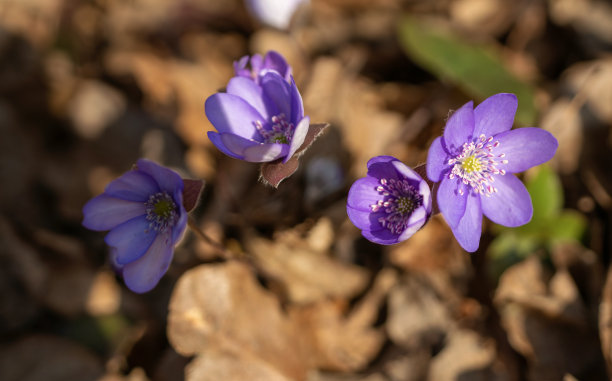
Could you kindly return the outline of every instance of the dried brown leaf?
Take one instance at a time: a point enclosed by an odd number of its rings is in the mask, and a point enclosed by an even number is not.
[[[283,287],[290,301],[296,303],[308,303],[326,299],[330,297],[341,298],[352,298],[362,291],[368,280],[368,271],[358,266],[338,261],[310,246],[308,240],[290,232],[278,235],[274,241],[255,236],[247,240],[247,248],[255,257],[258,264],[265,274]]]
[[[527,358],[529,366],[529,379],[537,380],[546,379],[561,379],[566,372],[577,375],[587,374],[595,379],[604,373],[604,362],[597,344],[597,335],[588,324],[589,318],[572,277],[563,269],[558,270],[549,281],[546,273],[537,257],[530,257],[505,271],[500,279],[500,283],[495,297],[495,301],[500,311],[502,324],[507,331],[510,344],[520,353]]]
[[[168,337],[176,351],[185,356],[212,352],[240,354],[242,358],[254,359],[251,363],[262,363],[265,369],[271,368],[277,373],[290,379],[303,380],[309,364],[303,360],[302,352],[304,349],[300,342],[297,327],[286,317],[274,295],[259,286],[250,268],[242,263],[231,262],[226,264],[196,267],[183,275],[179,280],[172,296],[169,309]],[[236,363],[226,358],[228,366],[234,367]],[[207,364],[207,360],[197,360],[201,363]],[[187,376],[188,381],[198,379]]]

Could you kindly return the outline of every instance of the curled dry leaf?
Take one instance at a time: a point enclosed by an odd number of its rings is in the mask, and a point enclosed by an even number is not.
[[[325,130],[330,124],[311,124],[303,144],[298,150],[292,158],[285,163],[280,159],[273,162],[262,164],[260,171],[260,178],[263,182],[276,188],[285,179],[292,175],[296,171],[299,166],[299,158]]]
[[[348,299],[354,297],[366,287],[369,276],[367,270],[355,265],[341,262],[330,257],[327,252],[322,252],[310,245],[308,238],[305,239],[290,231],[283,234],[278,234],[273,241],[255,236],[247,240],[247,248],[255,257],[259,267],[274,281],[278,283],[284,290],[289,301],[296,303],[306,303],[318,301],[330,298],[344,298]]]
[[[552,162],[558,171],[564,174],[574,173],[578,167],[581,155],[584,137],[583,124],[579,114],[579,110],[582,105],[581,102],[571,101],[564,99],[559,99],[553,103],[549,109],[542,118],[541,127],[550,132],[557,138],[559,145],[557,154],[553,157]]]
[[[507,331],[510,344],[527,359],[529,367],[529,379],[537,380],[546,379],[561,379],[565,373],[571,373],[582,379],[605,379],[604,362],[598,344],[597,333],[592,330],[588,322],[590,318],[585,309],[573,279],[565,269],[558,270],[547,283],[548,275],[537,257],[533,256],[507,269],[500,279],[500,283],[494,299],[500,311],[502,324]]]
[[[492,366],[496,356],[495,349],[495,343],[491,340],[485,340],[473,331],[462,329],[452,331],[446,339],[444,349],[432,359],[428,379],[437,381],[470,380],[505,380],[507,376],[498,371],[497,376],[493,371]]]
[[[210,372],[221,375],[220,364],[204,359],[210,354],[219,357],[229,368],[224,370],[228,375],[241,376],[232,370],[242,358],[246,359],[250,367],[262,372],[274,373],[292,380],[303,380],[309,365],[302,353],[304,348],[301,344],[299,331],[283,312],[277,299],[258,284],[250,268],[242,263],[231,262],[225,264],[196,267],[183,275],[178,282],[171,299],[169,309],[168,337],[175,350],[180,354],[186,356],[201,355],[200,359],[190,365],[186,380],[196,380],[195,375]],[[243,379],[219,378],[228,381]],[[228,353],[235,356],[233,361]]]
[[[408,349],[433,348],[438,345],[451,327],[451,319],[446,305],[437,295],[427,278],[414,274],[405,278],[392,289],[389,295],[388,320],[386,326],[387,332],[392,342]]]
[[[178,282],[170,302],[168,336],[172,345],[178,353],[184,356],[197,356],[186,369],[187,380],[286,380],[305,380],[309,370],[317,368],[339,371],[355,371],[363,368],[377,355],[385,340],[385,334],[373,326],[387,293],[395,282],[395,273],[391,271],[381,271],[369,293],[358,303],[355,309],[346,315],[347,302],[329,300],[305,306],[289,306],[287,315],[283,312],[276,297],[257,282],[251,268],[235,261],[224,264],[201,266],[186,272]]]

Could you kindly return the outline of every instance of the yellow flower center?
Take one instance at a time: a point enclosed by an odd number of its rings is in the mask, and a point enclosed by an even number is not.
[[[469,174],[469,173],[480,172],[482,169],[482,165],[480,160],[475,156],[477,155],[470,155],[461,162],[461,166],[464,171]]]

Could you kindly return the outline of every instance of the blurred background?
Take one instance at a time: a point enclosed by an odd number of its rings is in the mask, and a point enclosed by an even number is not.
[[[603,0],[312,0],[301,5],[287,30],[271,28],[251,14],[241,0],[0,0],[0,380],[229,380],[296,381],[529,380],[607,380],[612,374],[612,275],[610,271],[612,187],[612,4]],[[449,112],[472,100],[476,103],[497,92],[514,92],[520,101],[515,127],[538,126],[552,132],[560,143],[554,160],[523,175],[536,210],[531,224],[512,230],[485,221],[480,249],[471,255],[461,250],[441,216],[434,217],[424,229],[402,244],[384,248],[366,241],[346,217],[346,193],[354,180],[364,175],[369,157],[392,154],[411,167],[425,162],[429,145],[442,131]],[[218,246],[207,244],[188,231],[177,249],[170,270],[154,290],[141,296],[128,291],[109,266],[103,235],[81,227],[82,205],[143,156],[175,169],[183,176],[207,182],[194,216],[201,229],[234,254],[237,260],[223,260]],[[276,50],[289,60],[311,122],[332,124],[301,159],[300,169],[275,190],[258,182],[258,166],[222,156],[205,136],[212,127],[204,114],[204,99],[223,88],[233,74],[232,63],[244,55]]]

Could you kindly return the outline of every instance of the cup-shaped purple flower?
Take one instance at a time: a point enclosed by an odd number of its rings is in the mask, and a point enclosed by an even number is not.
[[[235,74],[238,76],[249,78],[253,80],[257,83],[260,83],[260,78],[270,71],[274,71],[286,79],[288,83],[291,83],[291,79],[292,69],[283,56],[275,51],[268,51],[263,57],[258,54],[251,56],[244,56],[233,63]]]
[[[96,231],[110,231],[104,239],[111,249],[111,262],[121,273],[128,288],[135,292],[142,293],[153,289],[167,270],[173,257],[174,246],[183,234],[187,221],[187,213],[183,206],[183,180],[176,172],[145,159],[139,159],[136,168],[109,183],[102,194],[90,200],[83,208],[84,218],[82,224],[89,229]]]
[[[208,118],[217,131],[208,131],[208,137],[217,148],[228,156],[250,162],[269,162],[281,159],[285,164],[303,144],[309,129],[309,118],[304,113],[302,98],[293,79],[288,83],[277,71],[268,71],[262,76],[259,84],[246,77],[236,76],[229,81],[226,93],[218,93],[211,96],[205,101],[205,111]]]
[[[366,177],[357,180],[350,188],[347,203],[347,213],[352,223],[362,231],[362,235],[367,239],[375,243],[388,245],[401,242],[409,238],[427,222],[432,212],[432,201],[430,189],[427,183],[420,175],[397,159],[390,156],[378,156],[369,160],[367,164],[368,169]]]
[[[524,185],[514,174],[545,162],[553,157],[558,146],[557,140],[547,131],[537,128],[530,127],[511,130],[518,104],[515,94],[501,93],[489,97],[474,109],[473,102],[469,102],[453,113],[447,123],[442,136],[435,139],[429,149],[427,161],[427,175],[431,181],[440,182],[437,194],[437,205],[461,246],[469,253],[478,250],[481,233],[483,214],[495,223],[510,227],[520,226],[530,221],[533,213],[533,209],[530,196]]]

